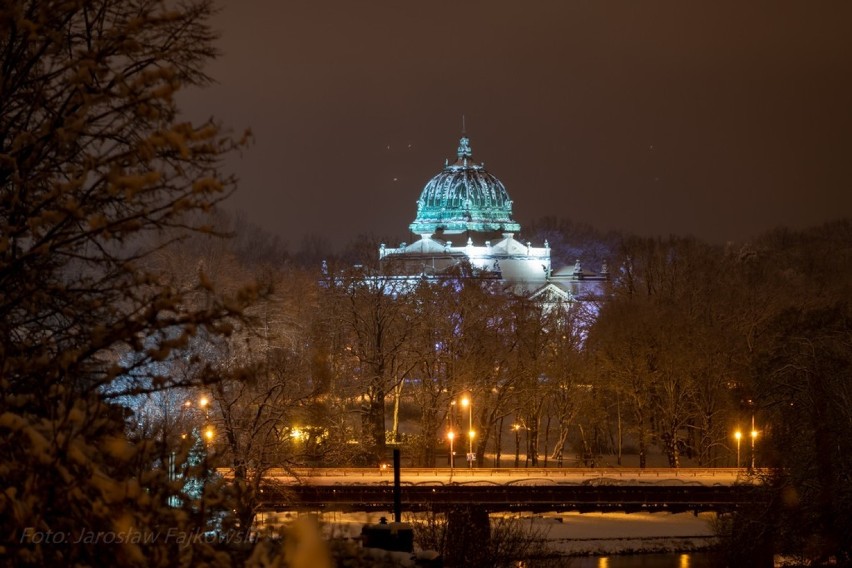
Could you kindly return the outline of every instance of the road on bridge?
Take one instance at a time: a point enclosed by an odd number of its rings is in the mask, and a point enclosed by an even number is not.
[[[408,468],[400,468],[402,484],[414,485],[427,484],[463,484],[480,483],[503,484],[562,484],[566,483],[601,484],[673,484],[730,485],[736,483],[750,483],[761,478],[760,472],[751,472],[742,468],[523,468]],[[282,483],[295,483],[315,485],[352,484],[387,484],[393,482],[393,469],[389,468],[320,468],[272,469],[267,472],[266,478]],[[229,470],[220,470],[225,475],[230,474]]]

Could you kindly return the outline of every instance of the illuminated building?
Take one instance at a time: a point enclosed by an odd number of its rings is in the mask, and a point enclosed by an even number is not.
[[[599,274],[582,269],[579,259],[574,266],[553,268],[551,264],[551,250],[546,240],[541,247],[517,240],[522,227],[512,219],[512,201],[503,183],[485,169],[483,164],[474,162],[469,139],[462,134],[454,163],[446,161],[443,170],[427,182],[417,202],[416,217],[409,227],[412,234],[417,236],[412,243],[402,243],[394,249],[381,244],[379,256],[382,263],[393,263],[395,272],[414,278],[436,279],[464,268],[473,277],[497,280],[509,291],[534,295],[546,294],[556,300],[570,300],[600,295],[600,284],[609,278],[605,266]]]

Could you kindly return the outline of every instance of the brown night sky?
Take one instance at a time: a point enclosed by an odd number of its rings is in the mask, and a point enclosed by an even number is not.
[[[515,217],[522,225],[547,214],[640,234],[691,234],[712,241],[740,240],[780,225],[802,228],[852,214],[852,2],[844,1],[556,1],[226,0],[214,24],[222,33],[222,57],[207,69],[219,84],[184,95],[182,103],[191,117],[217,116],[237,131],[251,127],[256,144],[228,165],[242,180],[231,205],[296,248],[306,233],[321,235],[338,247],[365,232],[388,238],[388,245],[411,239],[407,232],[422,187],[455,153],[464,113],[475,159],[503,181],[515,203]]]

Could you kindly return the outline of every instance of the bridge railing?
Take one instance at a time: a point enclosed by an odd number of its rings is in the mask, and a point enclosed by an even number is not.
[[[746,468],[584,468],[482,468],[455,468],[451,471],[455,477],[469,477],[484,478],[500,476],[508,476],[520,478],[538,477],[553,478],[579,477],[584,478],[679,478],[716,478],[730,479],[748,475]],[[393,469],[389,468],[273,468],[267,471],[266,477],[280,478],[343,477],[351,478],[384,476],[393,479]],[[412,478],[447,477],[451,472],[450,468],[404,468],[400,469],[403,478]],[[227,477],[233,472],[227,468],[220,468],[218,472]]]

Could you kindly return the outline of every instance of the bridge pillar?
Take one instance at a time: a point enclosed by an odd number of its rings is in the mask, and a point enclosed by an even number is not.
[[[448,568],[482,566],[487,565],[490,546],[490,521],[488,513],[480,507],[472,506],[459,506],[447,513],[445,566]]]

